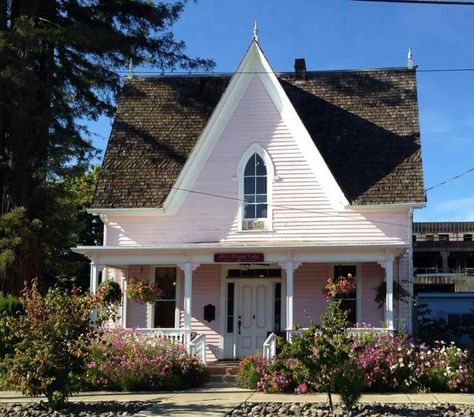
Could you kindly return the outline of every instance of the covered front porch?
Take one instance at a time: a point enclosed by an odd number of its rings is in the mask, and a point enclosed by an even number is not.
[[[327,303],[322,291],[328,278],[351,273],[356,281],[355,293],[344,302],[355,329],[363,323],[378,331],[390,331],[404,326],[409,332],[409,304],[393,301],[393,281],[405,282],[408,272],[408,253],[402,245],[336,247],[300,245],[279,246],[258,244],[250,246],[193,244],[185,248],[173,246],[148,248],[138,247],[89,247],[76,249],[91,258],[91,291],[95,292],[101,279],[113,279],[121,284],[124,295],[129,281],[140,280],[159,283],[166,290],[163,299],[154,304],[140,305],[124,297],[119,313],[118,325],[139,331],[155,333],[182,343],[205,361],[240,358],[259,351],[271,355],[274,335],[283,335],[289,340],[295,324],[306,328],[311,320],[317,322]],[[379,309],[375,299],[375,288],[386,281],[385,304]]]

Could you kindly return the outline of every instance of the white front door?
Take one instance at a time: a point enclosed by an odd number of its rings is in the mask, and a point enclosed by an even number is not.
[[[273,331],[274,323],[273,312],[274,302],[273,283],[263,280],[259,281],[255,280],[239,280],[237,287],[237,302],[236,309],[237,323],[236,354],[239,359],[262,350],[263,344],[269,332]]]

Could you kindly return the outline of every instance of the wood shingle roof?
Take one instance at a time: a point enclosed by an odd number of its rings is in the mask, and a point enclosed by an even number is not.
[[[349,201],[354,204],[424,203],[415,70],[404,69],[384,69],[380,70],[311,72],[306,74],[306,79],[295,81],[294,74],[276,74],[281,84],[331,171]],[[150,78],[136,78],[127,80],[122,93],[92,205],[93,208],[138,208],[161,207],[230,80],[230,76],[166,76]]]

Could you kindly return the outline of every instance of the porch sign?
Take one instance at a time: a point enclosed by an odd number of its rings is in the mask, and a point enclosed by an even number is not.
[[[264,253],[215,253],[214,256],[214,263],[245,263],[264,262]]]

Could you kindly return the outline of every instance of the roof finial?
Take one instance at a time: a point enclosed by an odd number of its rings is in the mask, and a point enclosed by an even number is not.
[[[127,79],[133,79],[134,75],[133,68],[133,60],[134,59],[130,58],[128,69]]]
[[[414,67],[413,57],[413,53],[411,48],[410,47],[408,51],[408,55],[407,68],[409,69],[413,69]]]
[[[252,39],[256,42],[258,42],[258,30],[257,21],[255,20],[253,32],[253,36]]]

